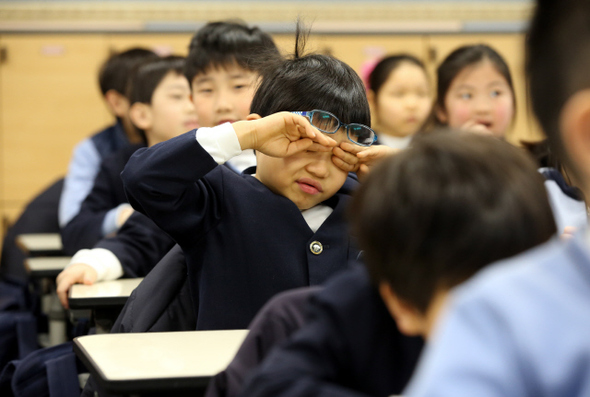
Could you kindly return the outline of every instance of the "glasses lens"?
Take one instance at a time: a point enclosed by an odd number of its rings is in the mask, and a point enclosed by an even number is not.
[[[329,133],[333,133],[337,131],[339,126],[339,122],[337,118],[332,115],[328,113],[322,112],[313,112],[311,122],[311,124],[320,130]]]
[[[362,145],[366,145],[368,146],[372,144],[374,140],[374,132],[366,126],[361,125],[351,124],[349,127],[349,135],[350,139]]]

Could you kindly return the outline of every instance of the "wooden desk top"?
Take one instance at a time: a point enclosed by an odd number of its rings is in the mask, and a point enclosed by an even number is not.
[[[39,234],[22,234],[17,236],[16,241],[17,245],[27,254],[36,256],[45,255],[49,256],[62,254],[63,247],[60,234],[56,233],[41,233]]]
[[[64,269],[66,265],[70,263],[71,257],[35,257],[31,258],[27,258],[25,261],[25,265],[32,277],[55,277]]]
[[[92,285],[88,285],[76,284],[71,287],[68,298],[70,308],[75,309],[88,309],[105,308],[111,306],[123,306],[132,292],[144,278],[134,278],[132,279],[121,279],[110,281],[104,281],[98,282]]]
[[[210,378],[227,367],[247,335],[248,330],[225,330],[223,331],[196,331],[178,332],[110,334],[82,336],[74,339],[74,351],[106,391],[117,393],[137,393],[160,390],[164,391],[183,390],[194,388],[205,388]]]

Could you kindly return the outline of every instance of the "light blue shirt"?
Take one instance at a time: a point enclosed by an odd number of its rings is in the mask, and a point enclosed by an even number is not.
[[[102,161],[111,154],[130,144],[121,123],[117,123],[81,142],[75,147],[68,169],[68,172],[64,180],[64,185],[60,199],[58,211],[59,226],[62,228],[79,213],[82,203],[93,188],[95,179],[99,172]],[[108,212],[103,221],[102,230],[104,236],[117,230],[117,217],[119,208],[114,208]]]
[[[411,383],[403,395],[409,397],[443,396],[496,397],[528,396],[561,397],[590,396],[590,240],[584,231],[569,241],[555,239],[540,247],[487,268],[454,291],[449,308],[430,341]]]

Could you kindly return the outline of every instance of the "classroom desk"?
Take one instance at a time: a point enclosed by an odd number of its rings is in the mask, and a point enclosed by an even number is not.
[[[32,278],[55,278],[65,267],[71,261],[71,257],[59,256],[54,257],[37,257],[27,258],[25,261],[25,266]]]
[[[107,392],[118,394],[134,394],[162,392],[170,393],[205,389],[211,377],[226,368],[233,358],[247,334],[248,330],[226,330],[222,331],[195,331],[179,332],[111,334],[82,336],[74,339],[74,351],[95,378],[99,386]]]
[[[17,236],[16,243],[23,251],[28,256],[57,256],[62,254],[63,247],[60,234],[56,233],[41,233],[39,234],[22,234]]]
[[[70,288],[68,299],[70,308],[75,309],[93,309],[124,305],[132,292],[144,278],[132,278],[130,279],[121,279],[109,281],[105,281],[97,282],[92,285],[75,284]]]
[[[144,278],[135,278],[131,279],[121,279],[109,281],[103,281],[90,285],[75,284],[70,289],[68,297],[71,320],[74,322],[81,318],[92,318],[96,327],[98,333],[108,333],[133,290],[134,290]]]

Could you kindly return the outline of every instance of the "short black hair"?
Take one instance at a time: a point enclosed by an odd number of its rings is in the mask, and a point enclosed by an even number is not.
[[[386,159],[374,169],[355,195],[349,210],[353,233],[358,239],[372,280],[377,284],[386,281],[399,297],[425,313],[436,291],[441,288],[448,289],[464,281],[484,266],[500,259],[512,256],[546,241],[556,233],[556,227],[542,178],[532,160],[524,151],[496,138],[465,132],[435,132],[415,138],[409,148],[392,157]]]
[[[297,28],[295,54],[291,57],[266,61],[266,67],[261,71],[262,80],[254,96],[251,106],[251,113],[256,113],[263,117],[282,111],[310,111],[315,109],[324,110],[332,113],[344,123],[356,122],[370,126],[371,120],[369,107],[363,82],[354,70],[345,63],[328,55],[316,54],[303,55],[305,43],[305,37],[301,34],[299,24]]]
[[[121,94],[126,96],[126,89],[130,75],[135,67],[139,64],[150,60],[157,59],[158,55],[148,49],[140,48],[133,48],[122,52],[113,54],[104,62],[99,72],[99,85],[103,96],[110,90],[114,90]]]
[[[174,72],[182,77],[185,64],[185,58],[180,56],[174,56],[172,55],[143,63],[137,66],[132,73],[127,90],[129,99],[131,104],[138,102],[150,104],[152,99],[153,94],[157,87],[168,73]]]
[[[433,108],[433,115],[436,111],[436,109],[445,110],[445,98],[453,81],[462,70],[469,66],[477,64],[485,60],[489,60],[495,68],[499,74],[503,76],[507,82],[514,99],[515,94],[510,70],[506,62],[500,54],[490,46],[483,44],[460,46],[446,57],[437,69],[437,95],[435,105]],[[513,101],[514,110],[516,110],[516,101]],[[437,119],[436,124],[440,125]]]
[[[236,64],[244,69],[257,72],[258,62],[250,62],[260,57],[268,57],[279,56],[279,52],[271,36],[256,27],[248,27],[244,22],[237,20],[208,23],[193,36],[190,44],[185,69],[185,75],[191,84],[196,75],[204,73],[211,68],[218,68]]]
[[[552,149],[575,175],[576,170],[564,148],[559,126],[562,108],[570,97],[578,91],[590,88],[590,2],[583,0],[565,0],[555,1],[538,1],[526,38],[526,73],[528,80],[532,109],[539,121]]]
[[[382,59],[376,64],[368,78],[368,88],[372,90],[376,96],[391,74],[393,72],[404,63],[409,63],[419,67],[423,70],[426,75],[426,69],[424,63],[414,56],[407,54],[398,54],[389,56]]]

